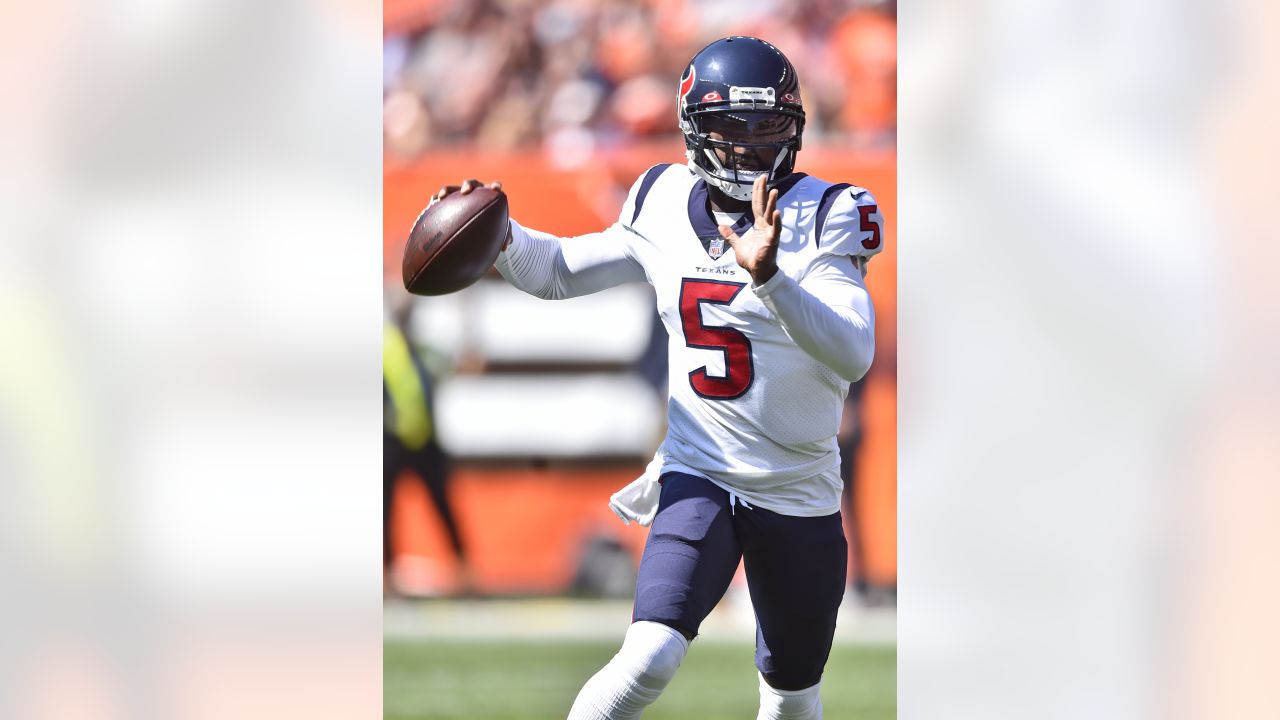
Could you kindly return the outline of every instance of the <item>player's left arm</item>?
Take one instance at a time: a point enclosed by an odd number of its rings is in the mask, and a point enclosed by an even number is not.
[[[800,348],[850,382],[860,379],[870,368],[874,354],[874,310],[855,259],[849,256],[824,255],[817,259],[800,282],[778,271],[765,284],[750,288],[782,325],[784,329]]]
[[[874,353],[874,310],[862,279],[872,233],[876,244],[881,242],[878,224],[873,232],[859,230],[867,211],[857,209],[875,201],[866,191],[836,201],[818,244],[819,252],[798,281],[780,271],[776,263],[778,241],[781,229],[781,214],[776,210],[777,190],[765,194],[764,182],[757,182],[753,196],[756,225],[741,238],[724,226],[720,231],[734,248],[738,262],[753,278],[752,290],[778,320],[800,348],[850,382],[860,379],[870,367]]]

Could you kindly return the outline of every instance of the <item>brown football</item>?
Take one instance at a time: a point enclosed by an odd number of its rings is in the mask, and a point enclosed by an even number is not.
[[[484,275],[497,258],[508,232],[508,202],[504,193],[484,187],[479,187],[464,195],[456,191],[423,211],[413,226],[405,248],[402,266],[402,276],[405,287],[411,293],[431,296],[452,293],[471,285]]]

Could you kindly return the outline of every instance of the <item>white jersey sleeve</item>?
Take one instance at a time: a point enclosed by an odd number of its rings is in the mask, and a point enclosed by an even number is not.
[[[564,299],[590,294],[621,284],[646,280],[647,276],[635,253],[636,232],[630,225],[637,194],[648,178],[648,173],[634,183],[620,213],[619,220],[603,232],[568,238],[561,238],[551,234],[525,228],[511,219],[512,242],[500,255],[494,266],[504,278],[514,286],[530,294],[546,299]]]
[[[870,367],[874,354],[874,311],[857,265],[844,255],[822,253],[813,262],[801,281],[797,282],[780,271],[761,286],[752,286],[753,292],[779,321],[787,334],[801,349],[846,380],[852,382],[861,378]]]
[[[586,295],[629,282],[645,280],[645,274],[631,249],[631,231],[619,225],[614,225],[602,232],[565,238],[525,228],[512,219],[511,224],[511,244],[500,254],[494,265],[508,282],[527,293],[548,300],[559,300]]]
[[[843,186],[837,194],[821,227],[816,229],[820,234],[818,260],[827,255],[851,256],[865,277],[869,259],[883,250],[883,216],[873,195],[865,189],[857,186]]]

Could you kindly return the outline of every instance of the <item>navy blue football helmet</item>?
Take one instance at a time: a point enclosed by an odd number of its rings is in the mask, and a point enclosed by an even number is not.
[[[800,95],[798,76],[792,63],[775,46],[754,37],[737,36],[720,39],[700,50],[688,64],[680,81],[677,98],[679,127],[684,135],[690,168],[717,189],[737,200],[749,200],[753,182],[764,173],[771,185],[793,172],[796,154],[800,149],[805,117]],[[724,139],[711,139],[712,132]],[[725,160],[715,151],[723,152]]]

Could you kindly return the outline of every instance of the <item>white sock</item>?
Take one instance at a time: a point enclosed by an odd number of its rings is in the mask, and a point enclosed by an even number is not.
[[[632,720],[640,717],[645,707],[655,701],[673,677],[687,651],[689,643],[680,632],[666,625],[648,621],[640,621],[632,624],[628,630],[622,647],[606,666],[588,680],[578,695],[568,716],[568,720]]]
[[[760,693],[760,709],[756,720],[822,720],[822,708],[819,691],[821,682],[808,688],[796,691],[786,691],[773,688],[761,676],[759,681]]]

